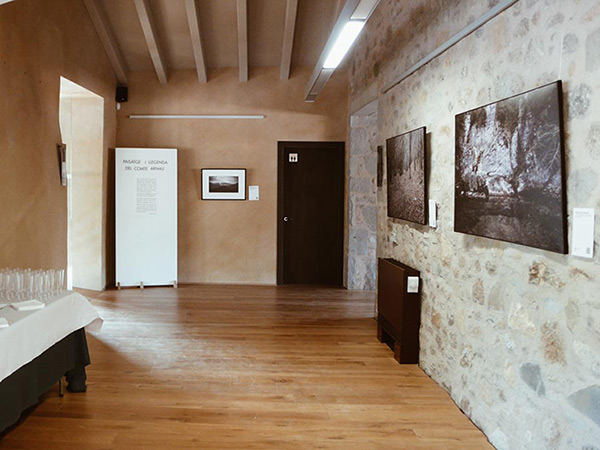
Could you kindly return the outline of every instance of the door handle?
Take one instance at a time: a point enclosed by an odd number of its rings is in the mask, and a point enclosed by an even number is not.
[[[289,222],[291,219],[289,217],[285,216],[283,219],[284,222]]]

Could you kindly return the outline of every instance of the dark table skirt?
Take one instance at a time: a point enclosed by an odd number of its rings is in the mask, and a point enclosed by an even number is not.
[[[18,421],[23,411],[38,403],[40,396],[47,392],[58,382],[60,378],[66,375],[70,391],[79,392],[85,391],[85,368],[90,362],[86,338],[85,329],[81,329],[71,334],[47,350],[31,362],[19,369],[0,383],[0,434],[4,430]]]

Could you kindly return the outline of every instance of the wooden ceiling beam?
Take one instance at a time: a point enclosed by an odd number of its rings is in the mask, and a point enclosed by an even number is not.
[[[134,0],[137,12],[151,57],[154,66],[159,80],[161,84],[167,84],[168,80],[167,68],[163,57],[151,11],[149,5],[148,0]]]
[[[247,4],[247,0],[237,0],[237,11],[238,33],[238,47],[239,69],[239,77],[241,82],[248,82],[248,25]]]
[[[200,83],[207,83],[207,72],[202,38],[201,35],[199,12],[196,0],[185,0],[185,4],[190,31],[194,55],[198,78]]]
[[[298,0],[287,0],[285,17],[284,32],[282,55],[280,73],[280,77],[283,81],[289,79],[291,68],[291,64],[293,51],[294,37],[297,14]]]
[[[107,18],[102,8],[98,5],[97,0],[82,0],[89,14],[93,24],[100,39],[118,80],[121,85],[127,85],[127,67],[124,61],[122,54],[111,29]]]
[[[342,10],[343,4],[343,0],[337,0],[334,12],[332,27],[333,29],[333,27],[337,21]]]

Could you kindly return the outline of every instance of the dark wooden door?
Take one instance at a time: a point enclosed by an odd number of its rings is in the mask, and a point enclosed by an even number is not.
[[[279,142],[278,162],[278,284],[312,284],[341,286],[343,281],[344,205],[344,173],[345,151],[343,142]]]

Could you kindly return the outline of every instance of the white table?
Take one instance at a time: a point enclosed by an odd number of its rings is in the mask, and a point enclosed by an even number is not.
[[[0,329],[0,382],[22,367],[30,362],[54,345],[72,333],[84,327],[89,331],[100,331],[103,322],[96,310],[86,298],[77,292],[66,292],[57,298],[48,302],[44,308],[36,311],[17,311],[8,306],[0,310],[0,317],[4,317],[11,325],[7,328]]]

